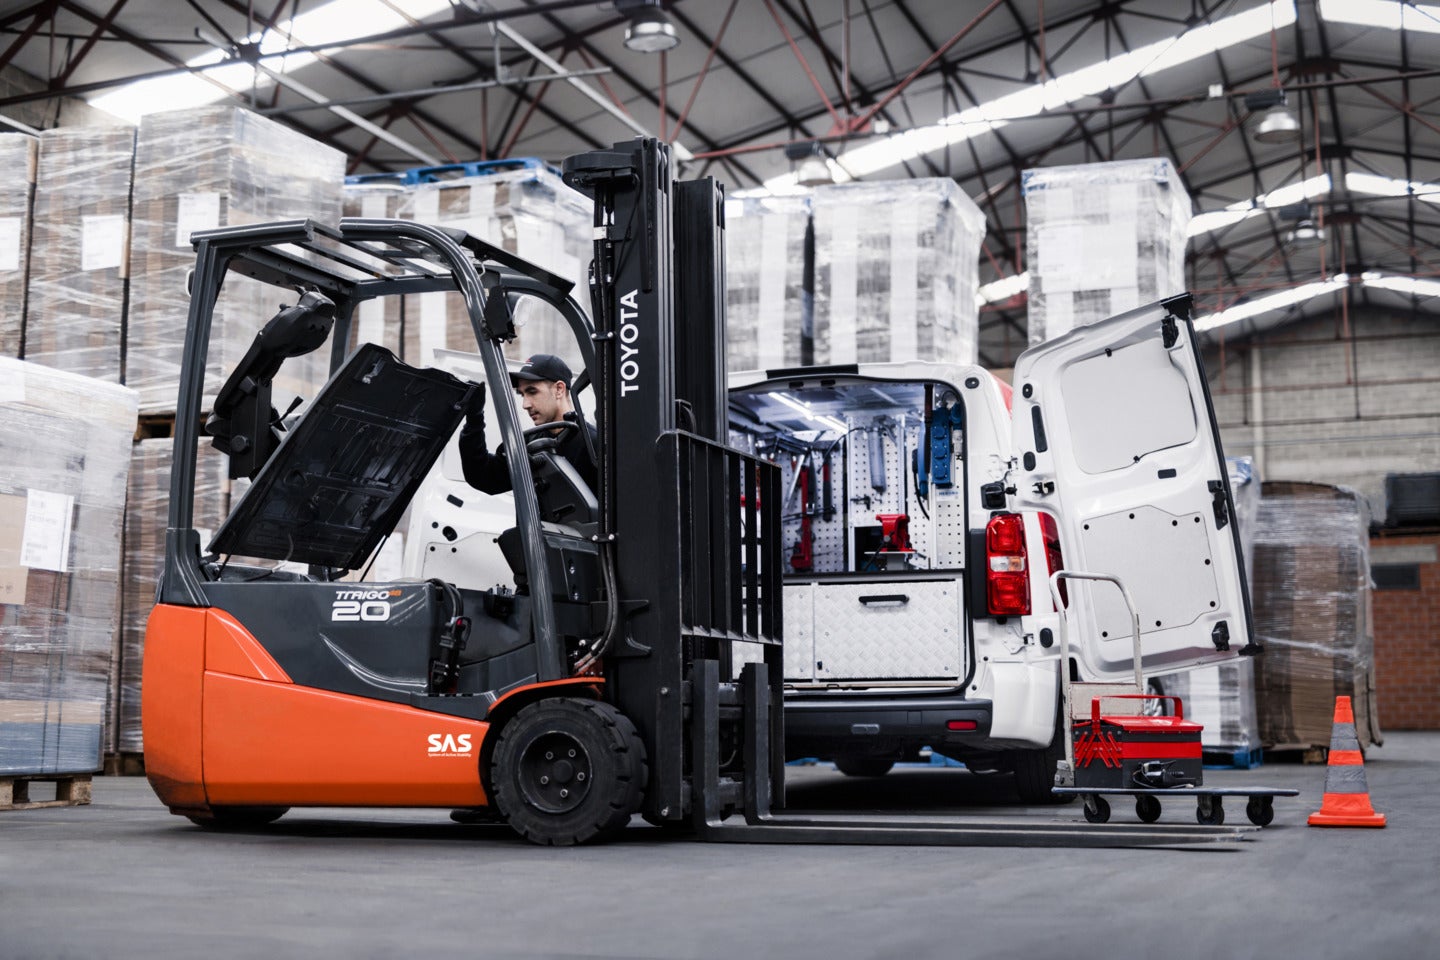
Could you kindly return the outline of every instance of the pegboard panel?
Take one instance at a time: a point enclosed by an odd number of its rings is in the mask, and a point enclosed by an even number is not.
[[[841,451],[843,445],[838,445],[830,455],[833,515],[827,522],[819,512],[810,519],[813,542],[813,569],[806,572],[843,572],[846,568],[844,460]],[[781,456],[774,461],[781,468],[781,491],[785,499],[782,505],[783,555],[786,573],[791,573],[789,559],[801,535],[801,500],[798,488],[792,493],[796,473],[804,468],[806,459]],[[817,455],[815,463],[815,510],[822,511],[824,502],[823,458]]]
[[[965,561],[966,540],[968,525],[962,488],[958,485],[950,488],[937,488],[932,486],[929,507],[932,520],[933,540],[935,546],[934,563],[935,568],[963,568]],[[957,464],[957,470],[961,470],[964,464]],[[956,475],[963,478],[963,471]]]
[[[912,469],[913,453],[921,439],[923,420],[915,416],[898,415],[853,420],[847,459],[847,497],[851,510],[850,529],[878,526],[877,513],[905,513],[910,517],[909,530],[911,544],[922,557],[916,558],[913,569],[930,569],[934,564],[935,531],[933,519],[927,520],[919,508]],[[877,445],[884,465],[885,489],[878,492],[872,485],[871,465],[872,451]]]

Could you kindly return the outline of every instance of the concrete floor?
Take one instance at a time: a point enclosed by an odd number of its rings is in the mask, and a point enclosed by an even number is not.
[[[1301,798],[1276,801],[1277,821],[1249,843],[1191,850],[1065,850],[958,848],[722,846],[675,840],[639,822],[616,844],[575,849],[541,849],[517,840],[505,828],[458,826],[438,811],[297,810],[266,831],[230,835],[205,833],[160,807],[143,779],[96,779],[92,806],[0,813],[0,958],[414,956],[681,958],[1007,957],[1399,958],[1440,956],[1440,733],[1396,733],[1369,754],[1366,770],[1375,806],[1391,820],[1384,830],[1324,830],[1306,827],[1305,816],[1320,805],[1324,767],[1273,764],[1254,771],[1207,771],[1207,784],[1297,786]],[[1008,805],[1008,781],[954,770],[906,768],[875,781],[849,780],[827,768],[791,768],[792,808],[949,811],[993,816],[1081,819],[1080,807],[1026,808]],[[1168,806],[1163,821],[1193,822],[1193,802]],[[1130,805],[1116,800],[1115,821],[1132,820]],[[1243,804],[1230,803],[1229,821],[1243,823]]]

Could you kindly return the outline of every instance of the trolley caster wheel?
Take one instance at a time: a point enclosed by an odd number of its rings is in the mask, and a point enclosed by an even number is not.
[[[1246,814],[1252,824],[1262,827],[1268,826],[1274,819],[1273,798],[1266,796],[1255,796],[1249,798],[1246,808]]]
[[[1162,809],[1160,800],[1154,796],[1138,795],[1135,804],[1137,817],[1144,823],[1154,823],[1160,818]]]
[[[1084,812],[1086,820],[1091,823],[1107,823],[1111,812],[1109,803],[1101,796],[1085,797]]]
[[[1211,825],[1218,826],[1224,823],[1224,812],[1222,803],[1219,797],[1201,797],[1198,801],[1196,816],[1198,822],[1203,825]]]

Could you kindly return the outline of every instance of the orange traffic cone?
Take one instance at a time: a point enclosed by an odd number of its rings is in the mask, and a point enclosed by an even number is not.
[[[1329,754],[1326,780],[1321,809],[1309,816],[1308,823],[1313,826],[1385,827],[1386,815],[1376,813],[1371,804],[1364,771],[1363,758],[1358,742],[1350,696],[1338,696],[1336,700],[1334,723]]]

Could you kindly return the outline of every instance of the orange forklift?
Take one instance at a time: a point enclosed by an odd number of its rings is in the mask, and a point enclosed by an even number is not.
[[[568,845],[614,835],[638,814],[652,823],[691,827],[699,839],[747,842],[1113,846],[1170,845],[1237,839],[1232,828],[840,816],[785,814],[781,669],[781,490],[776,466],[726,445],[723,190],[711,179],[675,182],[665,145],[639,139],[568,159],[565,180],[595,200],[594,326],[565,280],[460,230],[390,220],[296,221],[199,231],[178,400],[165,562],[146,636],[142,701],[148,779],[170,810],[209,828],[261,828],[294,807],[438,807],[494,816],[534,843]],[[513,483],[516,524],[498,539],[515,584],[474,591],[444,581],[357,581],[483,390],[445,371],[409,365],[378,344],[351,345],[357,309],[369,299],[458,290],[467,307]],[[584,364],[573,391],[580,414],[597,425],[595,490],[556,451],[555,424],[524,430],[512,403],[504,350],[525,300],[538,300],[566,320]],[[297,298],[265,323],[213,399],[206,396],[205,371],[215,305],[227,275],[257,279]],[[194,526],[196,454],[202,428],[246,487],[208,540]],[[328,349],[330,379],[296,418],[274,410],[274,378],[287,362]]]

